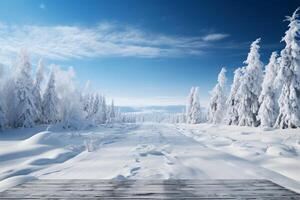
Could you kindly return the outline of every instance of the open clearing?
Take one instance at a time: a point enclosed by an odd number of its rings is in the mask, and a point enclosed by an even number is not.
[[[112,179],[116,180],[141,179],[155,180],[178,179],[266,179],[285,187],[298,192],[300,191],[300,137],[296,130],[264,130],[257,128],[242,127],[216,126],[207,124],[193,125],[147,123],[145,124],[124,124],[111,127],[100,127],[86,131],[69,131],[52,128],[47,131],[42,131],[46,127],[41,127],[32,129],[7,131],[1,135],[0,146],[0,191],[29,180],[40,179]]]

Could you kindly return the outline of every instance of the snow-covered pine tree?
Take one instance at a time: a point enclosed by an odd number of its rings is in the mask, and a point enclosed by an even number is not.
[[[202,120],[202,116],[200,103],[199,98],[199,88],[197,87],[194,88],[193,99],[191,113],[190,115],[191,117],[190,123],[193,124],[197,124],[201,122]]]
[[[87,119],[88,117],[89,103],[90,95],[92,94],[88,93],[85,93],[87,94],[82,94],[81,98],[82,106],[83,110],[85,114],[85,118]]]
[[[92,108],[90,112],[91,113],[90,116],[91,114],[91,119],[95,122],[97,121],[97,117],[100,107],[100,98],[98,93],[96,93],[91,100],[91,108]]]
[[[193,101],[195,89],[196,88],[192,87],[189,94],[187,101],[186,110],[186,123],[190,124],[192,120],[192,116],[191,116],[193,104],[194,100]]]
[[[114,121],[116,117],[116,113],[113,99],[111,102],[111,105],[109,106],[108,113],[108,119],[109,123],[113,122]]]
[[[85,126],[85,118],[83,109],[81,105],[80,99],[80,95],[81,95],[80,91],[75,88],[75,90],[73,91],[68,91],[68,96],[63,96],[61,105],[61,109],[62,119],[61,119],[64,128],[72,128],[79,129]]]
[[[14,111],[15,113],[14,118],[13,127],[31,127],[36,123],[34,123],[36,115],[36,110],[34,102],[33,89],[33,81],[31,75],[31,64],[29,60],[29,56],[25,50],[20,53],[18,65],[18,69],[15,81],[14,96]]]
[[[222,68],[218,76],[218,82],[211,92],[211,96],[208,114],[208,121],[215,124],[222,123],[224,114],[226,111],[226,93],[225,89],[226,85],[226,69],[224,68]]]
[[[93,121],[95,116],[93,116],[94,107],[96,106],[94,100],[96,95],[99,95],[97,94],[93,94],[93,93],[89,95],[88,103],[88,107],[87,111],[88,115],[88,119],[92,120]],[[97,106],[99,106],[99,101],[98,104]]]
[[[98,117],[99,121],[99,123],[105,124],[107,121],[107,114],[108,116],[107,110],[108,112],[106,101],[105,96],[101,96],[100,99],[99,112],[97,113],[99,113]]]
[[[42,106],[42,110],[43,122],[47,124],[55,123],[59,120],[58,117],[58,110],[59,100],[57,96],[56,90],[55,79],[55,75],[54,68],[52,68],[47,85],[46,89],[43,96]]]
[[[194,123],[196,123],[197,124],[202,122],[203,118],[201,108],[199,97],[199,87],[197,87],[195,88],[194,99],[194,105],[193,103],[194,111]]]
[[[250,51],[248,54],[247,60],[243,63],[247,64],[247,65],[244,71],[244,74],[241,80],[241,84],[238,90],[237,94],[239,102],[239,106],[238,111],[239,120],[238,125],[243,126],[258,126],[259,124],[257,117],[259,106],[258,100],[261,90],[261,84],[263,80],[262,62],[260,60],[259,47],[260,38],[256,39],[251,45]]]
[[[34,103],[36,108],[36,112],[37,116],[35,117],[35,121],[37,122],[41,122],[42,120],[42,102],[41,89],[41,85],[44,79],[44,66],[43,61],[44,60],[40,59],[37,66],[36,77],[34,82],[33,93],[34,99]]]
[[[275,52],[273,52],[270,58],[268,65],[266,66],[265,73],[262,85],[262,90],[260,95],[259,98],[260,107],[258,113],[258,118],[260,121],[260,125],[263,127],[273,127],[277,118],[278,114],[278,105],[277,101],[278,101],[277,97],[278,97],[274,80],[275,80],[279,66],[277,56],[278,58],[278,54]]]
[[[238,113],[239,100],[236,95],[240,86],[241,82],[241,79],[243,75],[243,68],[237,68],[234,72],[234,76],[233,83],[231,86],[231,88],[229,96],[226,102],[227,108],[227,110],[226,119],[224,120],[226,124],[231,125],[237,125],[239,120]]]
[[[299,39],[300,35],[300,20],[298,19],[299,15],[298,13],[300,9],[298,7],[291,17],[287,17],[287,21],[289,21],[288,29],[285,33],[285,35],[282,40],[286,43],[285,47],[281,52],[281,58],[280,67],[278,75],[283,84],[278,103],[279,103],[279,114],[275,126],[282,128],[293,128],[300,127],[300,43]]]

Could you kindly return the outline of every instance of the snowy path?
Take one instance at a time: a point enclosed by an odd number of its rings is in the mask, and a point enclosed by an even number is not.
[[[67,138],[60,136],[53,138],[69,143],[68,148],[62,147],[47,150],[46,146],[38,146],[43,149],[44,153],[38,157],[31,156],[29,165],[27,160],[24,166],[24,158],[18,158],[15,162],[21,159],[17,173],[9,176],[24,175],[41,179],[155,179],[267,179],[296,191],[300,191],[300,183],[272,170],[264,168],[248,159],[246,160],[220,148],[214,148],[213,144],[217,141],[210,139],[211,143],[201,139],[199,135],[196,137],[192,130],[178,126],[165,124],[139,124],[141,125],[122,126],[109,129],[97,129],[87,132],[69,134]],[[2,162],[6,168],[5,172],[9,174],[9,163],[14,163],[12,159]],[[219,144],[226,142],[226,138],[219,137]],[[31,143],[34,137],[41,137],[41,134],[37,134],[29,139]],[[30,150],[34,153],[37,146]],[[35,138],[35,140],[41,141],[41,139]],[[0,177],[6,174],[2,172]],[[40,158],[44,156],[48,158]],[[54,143],[59,143],[51,140]]]
[[[33,174],[40,178],[56,178],[66,179],[70,178],[93,179],[129,178],[134,179],[167,179],[172,178],[197,179],[201,178],[205,179],[214,178],[220,179],[233,178],[259,178],[259,175],[255,173],[252,169],[244,169],[245,166],[239,166],[240,161],[235,158],[216,150],[211,149],[199,143],[193,139],[185,136],[179,132],[172,126],[156,124],[146,124],[140,126],[121,137],[119,133],[114,136],[119,139],[114,141],[111,137],[104,139],[106,144],[96,147],[95,151],[89,152],[85,151],[74,158],[62,163]]]

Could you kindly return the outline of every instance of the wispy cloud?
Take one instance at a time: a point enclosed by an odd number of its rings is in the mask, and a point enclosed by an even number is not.
[[[19,52],[20,48],[27,48],[30,53],[34,55],[58,60],[78,58],[113,57],[145,57],[149,58],[164,57],[174,57],[196,55],[200,55],[203,49],[211,46],[211,41],[227,37],[227,34],[213,34],[216,36],[200,36],[190,37],[166,35],[155,33],[149,33],[137,28],[129,26],[125,26],[118,23],[113,23],[103,22],[91,27],[75,26],[49,26],[27,25],[13,25],[0,23],[0,62],[5,63],[10,62],[10,56]]]
[[[225,38],[229,37],[229,34],[219,33],[212,33],[214,34],[209,34],[203,37],[203,40],[206,41],[216,41],[223,40]]]

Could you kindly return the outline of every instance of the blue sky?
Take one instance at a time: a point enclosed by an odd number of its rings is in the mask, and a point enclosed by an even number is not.
[[[200,86],[201,101],[205,104],[209,98],[209,91],[215,84],[218,73],[222,66],[228,69],[228,85],[231,84],[233,69],[241,66],[246,58],[250,43],[258,37],[262,38],[261,47],[262,60],[265,64],[272,51],[281,49],[283,45],[280,41],[287,27],[287,23],[283,22],[285,15],[290,15],[300,5],[298,1],[284,1],[275,0],[269,1],[247,0],[243,1],[229,0],[189,0],[185,1],[167,0],[112,0],[108,1],[92,0],[14,0],[0,0],[0,59],[2,63],[9,64],[19,49],[24,47],[28,49],[34,59],[42,56],[47,64],[55,63],[64,67],[73,66],[76,71],[76,79],[81,86],[89,79],[93,89],[98,90],[115,99],[118,105],[166,105],[183,104],[191,86]]]

